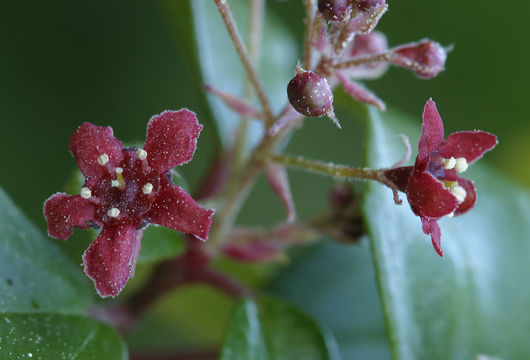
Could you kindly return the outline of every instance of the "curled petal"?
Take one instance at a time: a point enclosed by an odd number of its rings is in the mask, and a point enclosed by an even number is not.
[[[134,226],[128,225],[121,225],[117,226],[105,225],[99,235],[85,252],[83,255],[83,260],[85,268],[85,272],[93,281],[98,292],[101,297],[116,296],[120,293],[134,270],[133,268],[136,262],[136,258],[135,243],[139,242],[142,232],[136,230]]]
[[[88,221],[93,219],[95,210],[93,205],[89,200],[85,199],[78,195],[69,195],[62,193],[57,193],[46,200],[44,207],[44,212],[48,225],[48,234],[52,237],[63,240],[66,240],[72,233],[72,228],[76,227],[85,229],[90,226]]]
[[[83,175],[87,176],[102,177],[107,171],[106,167],[98,163],[98,158],[105,154],[108,158],[108,163],[115,167],[123,160],[123,144],[113,136],[113,131],[111,127],[101,127],[85,122],[75,131],[70,140],[69,148],[76,160]]]
[[[458,208],[458,202],[455,196],[439,181],[430,174],[426,172],[414,172],[408,182],[406,191],[408,200],[414,213],[422,218],[433,219],[437,219],[450,214]]]
[[[373,93],[360,84],[350,80],[350,79],[339,71],[337,71],[336,74],[344,89],[351,97],[358,101],[376,106],[378,108],[382,111],[386,111],[386,106],[384,102],[380,99]]]
[[[484,153],[494,148],[498,143],[497,138],[495,135],[482,131],[467,131],[457,132],[450,135],[443,141],[439,148],[440,155],[447,159],[451,157],[458,158],[462,157],[466,159],[468,163],[472,163],[482,157]]]
[[[144,149],[147,153],[147,158],[149,165],[161,174],[178,165],[189,162],[192,158],[196,148],[197,139],[202,129],[202,125],[199,124],[196,115],[192,111],[185,109],[177,111],[166,111],[151,118],[148,124],[147,134]]]
[[[474,205],[476,201],[476,197],[477,197],[475,188],[472,181],[459,177],[458,180],[458,185],[463,187],[466,192],[466,196],[464,202],[460,203],[457,209],[455,210],[454,215],[461,215],[465,213],[471,209]]]
[[[287,212],[288,222],[293,222],[296,218],[296,212],[294,203],[288,179],[287,173],[284,166],[280,164],[269,162],[267,162],[266,167],[266,171],[267,179],[271,187],[274,191],[280,198]]]
[[[172,184],[161,191],[147,216],[151,218],[151,222],[179,231],[191,234],[204,241],[207,239],[214,211],[200,207],[183,189],[176,185]]]
[[[423,119],[422,130],[422,134],[418,144],[418,159],[416,160],[422,161],[430,156],[431,153],[438,149],[443,140],[444,133],[444,129],[442,121],[434,101],[430,97],[425,106],[422,118]]]
[[[422,229],[425,234],[430,235],[433,247],[440,257],[443,257],[443,252],[441,246],[441,231],[439,226],[436,220],[429,220],[421,218],[422,225]]]

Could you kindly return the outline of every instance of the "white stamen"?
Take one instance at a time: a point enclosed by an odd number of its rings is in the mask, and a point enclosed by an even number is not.
[[[116,208],[113,208],[109,209],[107,213],[109,217],[114,217],[114,218],[119,216],[120,212],[120,210]]]
[[[140,148],[139,148],[136,153],[137,153],[138,158],[141,160],[145,160],[147,156],[147,152],[144,150]]]
[[[454,215],[454,211],[447,215],[448,218],[453,218],[455,214]]]
[[[98,164],[102,165],[102,166],[108,163],[109,159],[109,157],[108,155],[104,153],[99,156],[98,161],[97,159]]]
[[[145,184],[142,188],[142,192],[147,195],[148,194],[150,194],[152,192],[153,186],[152,184],[148,182],[148,183]]]
[[[90,189],[86,187],[82,187],[81,191],[80,192],[80,196],[85,199],[89,199],[91,196],[91,191]]]
[[[111,182],[111,186],[114,187],[119,187],[119,185],[120,185],[118,180],[112,180]]]
[[[465,189],[461,186],[457,185],[455,185],[450,188],[451,193],[455,196],[458,202],[461,203],[465,200],[467,194]]]
[[[448,159],[444,159],[443,164],[445,169],[450,170],[454,168],[456,164],[456,159],[453,157],[452,157]]]
[[[117,174],[122,174],[123,172],[123,168],[119,167],[118,166],[115,170]]]
[[[456,159],[455,170],[459,173],[461,173],[467,170],[469,165],[468,164],[467,160],[465,158],[461,157],[461,158]]]

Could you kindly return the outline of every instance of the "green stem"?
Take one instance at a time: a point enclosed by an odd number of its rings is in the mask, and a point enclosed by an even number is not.
[[[252,62],[245,45],[238,31],[231,12],[226,0],[214,0],[216,4],[234,45],[237,53],[247,73],[249,80],[252,84],[262,106],[266,119],[269,124],[273,123],[274,119],[271,108],[262,83]]]
[[[329,175],[334,177],[347,178],[365,179],[381,181],[381,171],[365,168],[350,167],[343,165],[308,159],[301,156],[294,157],[283,155],[271,155],[270,159],[274,161],[288,166],[302,169],[313,172]]]

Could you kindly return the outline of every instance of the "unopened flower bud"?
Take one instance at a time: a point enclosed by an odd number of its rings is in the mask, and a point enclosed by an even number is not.
[[[391,50],[388,56],[389,62],[395,65],[412,70],[418,77],[429,79],[438,75],[444,68],[447,56],[446,50],[438,43],[434,41],[426,39],[419,42],[402,45]]]
[[[372,8],[379,7],[386,5],[386,0],[357,0],[354,2],[354,6],[357,11],[366,11]]]
[[[352,8],[352,0],[319,0],[318,5],[318,9],[321,15],[329,22],[340,22],[344,20],[348,17],[351,12]]]
[[[303,115],[310,116],[315,116],[319,117],[328,114],[328,115],[333,113],[333,109],[332,105],[333,101],[333,96],[332,91],[326,79],[310,71],[296,71],[298,72],[294,78],[289,83],[287,89],[287,93],[289,101],[294,108]]]
[[[388,7],[385,0],[355,0],[352,5],[352,14],[348,23],[347,28],[349,33],[364,34],[370,33],[374,29],[382,15],[387,11]]]

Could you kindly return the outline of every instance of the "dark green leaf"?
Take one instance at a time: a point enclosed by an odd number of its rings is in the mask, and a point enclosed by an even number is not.
[[[25,359],[48,360],[62,359],[69,360],[112,360],[127,359],[127,350],[124,343],[114,330],[109,327],[82,316],[58,314],[41,313],[25,314],[14,313],[0,315],[0,359]]]
[[[500,174],[484,168],[479,162],[463,175],[475,181],[478,194],[477,204],[473,210],[460,217],[440,220],[444,258],[440,258],[432,248],[429,237],[421,232],[420,218],[414,216],[406,202],[401,206],[394,205],[390,190],[377,184],[370,184],[364,204],[364,211],[372,242],[373,253],[384,310],[391,336],[394,358],[399,359],[472,359],[479,353],[509,359],[530,358],[528,336],[530,289],[527,285],[527,275],[530,271],[530,226],[530,198],[528,193],[505,180]],[[368,166],[376,168],[390,166],[404,154],[404,147],[394,135],[412,128],[395,113],[383,115],[374,110],[363,113],[369,120]],[[419,115],[413,124],[412,144],[416,144],[421,122]]]
[[[338,359],[339,357],[334,338],[328,332],[324,331],[311,319],[296,308],[277,299],[267,298],[260,301],[259,307],[250,300],[242,300],[236,308],[229,322],[221,355],[221,360],[243,359],[248,360],[277,360],[298,358],[307,360],[318,359]]]
[[[2,189],[0,191],[0,312],[14,312],[39,310],[44,311],[75,312],[82,312],[90,304],[91,292],[87,287],[79,267],[72,264],[54,244],[40,233],[32,223],[30,223]]]
[[[236,95],[243,94],[245,74],[214,1],[192,1],[191,4],[198,50],[197,60],[200,65],[202,76],[205,82],[218,89]],[[274,110],[279,111],[286,102],[286,87],[288,82],[293,75],[296,64],[296,45],[287,29],[272,13],[267,13],[264,24],[265,28],[260,63],[260,74]],[[231,111],[217,98],[209,97],[209,102],[215,115],[221,138],[225,145],[229,145],[237,130],[239,124],[238,115]],[[229,1],[230,7],[236,20],[239,31],[244,38],[248,24],[248,1],[241,0]],[[263,131],[260,123],[252,121],[249,131],[250,143],[256,143]],[[189,36],[189,32],[182,36]]]

